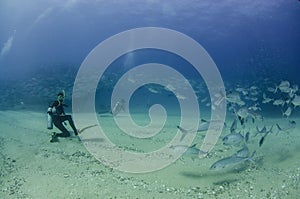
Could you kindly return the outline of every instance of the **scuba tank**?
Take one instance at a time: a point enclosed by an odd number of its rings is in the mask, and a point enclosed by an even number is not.
[[[47,111],[47,128],[49,129],[53,129],[53,123],[51,113],[52,115],[52,109],[50,106]]]
[[[47,128],[49,129],[53,129],[53,123],[52,116],[53,112],[54,114],[56,113],[57,115],[55,106],[52,107],[49,103],[49,106],[47,112]],[[65,95],[65,91],[63,89],[62,92],[59,93],[58,96],[62,95],[64,99]],[[58,99],[59,105],[61,102],[59,100],[60,100],[59,97]]]

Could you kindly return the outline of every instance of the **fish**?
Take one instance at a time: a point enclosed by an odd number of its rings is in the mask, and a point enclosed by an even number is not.
[[[224,145],[228,145],[239,146],[245,139],[245,138],[242,134],[238,133],[231,133],[227,135],[222,139]]]
[[[239,120],[242,126],[243,125],[244,125],[246,119],[251,118],[254,123],[255,116],[256,114],[253,112],[249,110],[247,109],[249,108],[243,107],[241,108],[237,111],[234,111]]]
[[[176,127],[180,130],[180,131],[184,133],[185,132],[193,133],[198,132],[207,131],[209,127],[212,122],[217,123],[222,122],[218,120],[214,120],[208,121],[204,119],[201,119],[201,121],[200,125],[199,125],[197,130],[188,130],[183,128],[179,126]],[[226,126],[225,122],[224,125],[225,126]]]
[[[257,106],[260,104],[256,103],[255,105],[249,107],[248,110],[255,111],[261,111],[261,108]]]
[[[206,97],[200,101],[203,103],[206,102],[208,99],[208,97]]]
[[[269,98],[264,98],[262,101],[263,104],[266,104],[272,102],[273,99]]]
[[[267,135],[272,132],[273,126],[273,124],[269,130],[268,131],[266,130],[265,129],[265,133],[262,137],[259,142],[259,147],[261,147],[265,140]]]
[[[267,97],[265,93],[263,93],[263,98],[262,103],[266,104],[267,103],[271,102],[273,99]]]
[[[279,105],[284,106],[285,102],[283,99],[276,99],[278,100],[274,100],[273,105],[278,106]]]
[[[190,130],[186,129],[182,128],[182,127],[177,125],[177,127],[180,131],[182,134],[180,138],[180,142],[181,141],[185,138],[186,135],[187,137],[187,134],[192,133],[190,134],[196,133],[202,131],[207,131],[209,126],[210,122],[209,122],[205,120],[201,119],[201,121],[205,121],[204,122],[200,124],[197,130],[189,129]]]
[[[188,98],[180,94],[177,93],[175,94],[178,99],[183,100],[187,99]]]
[[[290,101],[294,98],[296,94],[293,92],[293,90],[291,90],[291,92],[287,95],[289,95]]]
[[[253,160],[254,154],[257,152],[255,151],[254,151],[251,156],[247,157],[241,157],[234,155],[227,157],[224,158],[217,161],[211,165],[210,170],[216,171],[225,169],[227,168],[236,166],[246,161],[250,161],[254,163],[256,162]]]
[[[235,92],[230,92],[230,93],[226,95],[226,100],[229,102],[237,104],[240,106],[246,105],[245,104],[245,102],[241,100],[239,93]]]
[[[147,89],[152,93],[159,93],[159,91],[151,87]]]
[[[245,96],[248,95],[249,92],[245,90],[243,92],[242,90],[242,94]]]
[[[250,132],[247,132],[244,137],[245,137],[245,141],[247,142],[248,141],[250,136]]]
[[[295,94],[299,89],[299,86],[297,85],[293,85],[289,94],[290,97],[293,98]]]
[[[175,91],[175,87],[170,84],[169,84],[165,86],[165,90],[173,92]]]
[[[256,134],[253,136],[255,137],[259,134],[266,134],[267,130],[265,126],[260,130],[259,129],[257,125],[256,128]]]
[[[221,124],[222,122],[224,129],[226,126],[226,122],[225,122],[221,120],[212,120],[208,121],[204,119],[201,119],[201,122],[198,128],[197,132],[207,131],[209,128],[210,126],[212,129],[219,128],[219,127]]]
[[[194,130],[188,130],[183,128],[179,126],[176,127],[181,131],[182,135],[180,139],[181,142],[184,138],[185,138],[187,134],[191,133],[195,133],[198,131]]]
[[[281,92],[288,93],[289,93],[291,88],[290,87],[290,83],[287,81],[281,81],[281,83],[277,86],[275,90],[277,91],[278,88]]]
[[[255,102],[259,100],[258,99],[257,97],[251,97],[250,100]]]
[[[259,94],[258,91],[254,90],[250,92],[250,95],[255,96]]]
[[[198,128],[197,132],[206,131],[208,130],[210,123],[211,122],[203,119],[201,119],[201,122]]]
[[[290,116],[292,112],[292,108],[290,106],[286,109],[287,110],[282,113],[283,117],[290,117]]]
[[[250,90],[257,90],[259,88],[256,86],[252,86],[251,85]]]
[[[182,135],[180,139],[181,142],[187,134],[191,133],[191,134],[204,131],[207,131],[209,127],[212,122],[215,123],[219,123],[223,121],[215,120],[208,121],[204,119],[201,119],[201,122],[199,126],[198,125],[198,129],[186,129],[177,125],[177,128],[181,131]],[[226,123],[224,123],[224,126],[226,126]],[[213,126],[212,127],[213,129]]]
[[[265,137],[264,135],[260,140],[259,142],[259,146],[260,148],[263,143],[265,138]]]
[[[119,114],[122,110],[125,111],[125,101],[126,100],[122,99],[118,101],[117,102],[113,108],[111,112],[112,115],[115,116]]]
[[[295,107],[300,106],[300,96],[295,94],[294,99],[293,97],[292,103]]]
[[[244,96],[248,95],[249,92],[244,88],[238,87],[240,88],[236,88],[235,90],[242,93]]]
[[[245,144],[244,147],[233,154],[232,156],[241,157],[248,157],[249,153],[249,149]]]
[[[187,151],[189,149],[198,149],[194,147],[197,145],[195,144],[191,146],[181,145],[171,145],[169,148],[173,149],[173,151],[179,153],[183,153]],[[196,152],[200,151],[199,150],[199,149],[197,150],[193,150],[189,151],[193,153],[191,154],[197,154]]]
[[[234,133],[237,128],[237,119],[234,119],[234,120],[230,128],[230,132],[233,133]]]
[[[247,119],[248,113],[246,108],[243,108],[239,109],[236,113],[236,114],[242,126],[244,124],[246,117]]]
[[[239,87],[235,89],[236,91],[240,92],[245,91],[245,89],[241,87]]]
[[[282,127],[279,126],[279,124],[276,124],[277,127],[279,131],[287,131],[295,128],[296,126],[296,122],[291,120],[289,120],[287,126],[282,128]]]
[[[273,93],[277,92],[277,89],[272,87],[268,87],[267,90],[268,91]]]
[[[199,154],[203,153],[200,149],[196,148],[196,145],[198,144],[194,144],[190,146],[182,145],[171,145],[169,148],[173,150],[175,152],[179,154],[183,154],[184,152],[184,155],[190,156],[192,159],[193,160],[198,157],[199,157]]]

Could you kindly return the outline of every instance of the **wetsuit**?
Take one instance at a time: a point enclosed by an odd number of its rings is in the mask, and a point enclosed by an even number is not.
[[[64,107],[67,107],[67,105],[62,103],[57,100],[50,105],[51,109],[52,107],[52,112],[51,116],[52,116],[53,123],[62,133],[57,134],[54,136],[59,137],[69,137],[70,135],[69,131],[66,129],[63,123],[63,122],[68,121],[73,130],[76,136],[78,133],[73,121],[71,115],[66,115],[64,111]]]

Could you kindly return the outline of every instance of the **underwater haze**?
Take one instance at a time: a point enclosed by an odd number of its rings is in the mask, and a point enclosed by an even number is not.
[[[224,80],[235,82],[242,80],[254,81],[258,78],[272,78],[276,81],[288,80],[299,84],[299,79],[297,75],[300,60],[299,15],[299,4],[296,0],[284,1],[224,1],[220,2],[200,1],[157,1],[153,0],[141,1],[82,1],[78,0],[60,1],[8,1],[2,0],[0,7],[0,19],[1,29],[0,42],[1,52],[0,56],[1,84],[5,89],[1,89],[2,93],[6,88],[17,89],[20,95],[48,95],[48,91],[57,92],[52,86],[57,83],[56,86],[71,91],[71,87],[79,67],[91,50],[104,40],[120,32],[135,28],[146,27],[161,27],[175,30],[187,35],[201,44],[210,55],[216,64]],[[3,95],[11,100],[15,100],[17,94],[6,91]],[[131,62],[138,64],[143,57],[131,56]],[[34,81],[38,81],[39,88],[31,87]],[[131,67],[124,63],[121,67],[127,69]],[[58,85],[64,80],[66,85]],[[26,98],[26,96],[18,96],[17,98]],[[29,104],[31,100],[23,99]],[[145,60],[150,56],[144,56]],[[18,88],[20,83],[22,88]]]
[[[1,0],[0,5],[0,19],[1,29],[0,42],[1,52],[0,56],[1,84],[1,92],[7,91],[2,95],[14,101],[21,98],[28,103],[34,102],[21,95],[29,95],[50,97],[47,92],[58,92],[54,89],[71,89],[77,70],[89,52],[101,42],[116,34],[130,29],[144,27],[161,27],[175,30],[187,35],[201,44],[210,55],[216,64],[224,80],[236,82],[247,79],[251,82],[259,78],[272,78],[277,81],[285,79],[299,84],[299,79],[297,75],[300,60],[299,29],[299,3],[295,0],[283,1],[224,1],[220,2],[200,1],[157,1],[153,0],[141,1],[82,1],[78,0],[60,1],[9,1]],[[9,93],[8,89],[17,89],[21,96],[15,96],[18,92]],[[131,62],[138,61],[138,56],[132,57]],[[51,87],[57,83],[59,88]],[[32,84],[40,85],[36,89]],[[123,65],[127,69],[132,67]],[[59,85],[64,80],[64,85]]]
[[[300,198],[300,188],[300,126],[300,0],[225,0],[221,1],[205,0],[43,0],[0,0],[0,171],[0,198]],[[60,137],[53,143],[53,136],[61,132],[56,126],[51,130],[47,129],[47,109],[58,96],[58,92],[65,93],[66,113],[72,115],[79,134],[66,123],[61,124],[71,133],[67,138]],[[162,48],[149,47],[133,49],[139,42],[152,41],[157,46],[168,43],[173,52]],[[199,66],[194,66],[191,58],[205,58],[203,68],[217,73],[199,73]],[[173,34],[194,44],[189,46],[174,40]],[[166,32],[170,34],[166,42],[155,40]],[[128,40],[117,44],[112,42],[130,33]],[[150,71],[141,73],[141,66],[153,67],[154,77]],[[120,52],[106,67],[104,61]],[[195,46],[204,48],[202,54],[197,51]],[[135,159],[131,157],[138,154],[146,155]],[[175,70],[166,72],[164,65]],[[95,71],[86,70],[89,63]],[[107,134],[98,137],[100,131]],[[158,165],[152,164],[156,157]],[[100,151],[91,147],[100,146]],[[139,32],[146,33],[144,38]],[[143,83],[132,90],[139,83]]]

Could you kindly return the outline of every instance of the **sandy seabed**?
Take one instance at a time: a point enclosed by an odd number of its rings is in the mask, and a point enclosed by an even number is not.
[[[85,147],[79,137],[72,136],[68,138],[61,138],[58,142],[50,143],[50,131],[46,129],[45,114],[36,112],[22,111],[0,111],[0,146],[1,150],[0,157],[0,198],[260,198],[300,198],[300,118],[291,118],[297,122],[296,128],[285,132],[269,134],[262,146],[258,147],[259,135],[254,138],[255,125],[251,126],[252,131],[248,145],[251,151],[257,150],[254,158],[255,164],[249,162],[246,166],[238,170],[214,171],[209,170],[210,166],[216,161],[231,154],[240,148],[225,146],[221,143],[221,139],[210,154],[205,159],[193,159],[187,155],[184,155],[174,163],[164,169],[144,174],[133,174],[121,172],[106,166],[93,157]],[[128,137],[117,136],[115,140],[120,142],[130,150],[138,150],[139,146],[134,144]],[[281,125],[286,124],[286,119],[276,118],[272,119],[268,118],[263,122],[267,127],[277,123]],[[163,131],[167,134],[176,129],[178,118],[172,124]],[[110,124],[111,118],[101,118],[108,130],[115,127]],[[160,146],[162,137],[149,141],[149,145],[155,145]],[[199,148],[204,134],[200,133],[195,140]],[[225,129],[222,136],[229,132]]]

